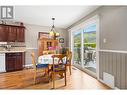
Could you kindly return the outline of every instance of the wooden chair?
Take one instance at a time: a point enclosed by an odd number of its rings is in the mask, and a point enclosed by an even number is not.
[[[72,74],[71,71],[71,67],[72,63],[71,65],[72,56],[72,52],[71,51],[67,52],[67,55],[66,62],[63,63],[66,64],[67,67],[69,67],[70,75]]]
[[[46,73],[44,74],[49,74],[47,73],[48,69],[48,64],[39,64],[35,63],[35,53],[33,51],[31,54],[33,67],[34,69],[34,83],[36,84],[37,71],[40,70],[42,70]]]
[[[71,76],[71,67],[72,63],[71,65],[72,56],[72,52],[70,50],[69,53],[67,56],[67,60],[66,64],[67,62],[66,66],[69,67],[70,74]]]
[[[65,87],[67,85],[66,74],[66,64],[63,64],[63,58],[67,55],[59,54],[55,54],[51,57],[53,58],[53,63],[51,71],[51,73],[53,84],[53,88],[55,88],[55,78],[56,74],[63,75],[64,73],[65,83]],[[55,62],[55,58],[58,58],[58,62],[56,64]]]

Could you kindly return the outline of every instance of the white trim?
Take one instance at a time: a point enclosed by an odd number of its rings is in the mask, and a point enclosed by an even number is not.
[[[81,64],[83,68],[84,63],[83,65],[84,59],[84,39],[83,41],[84,37],[84,31],[82,31],[81,34],[81,63],[83,64]]]
[[[121,90],[119,88],[116,87],[113,89],[117,90]]]
[[[98,19],[98,15],[96,15],[92,17],[77,25],[68,30],[69,31],[73,32],[74,31],[79,30],[85,28],[83,27],[89,24],[94,22],[95,21],[96,22],[97,17]]]
[[[100,32],[99,27],[100,25],[99,20],[99,16],[97,14],[96,25],[96,69],[97,79],[99,79],[99,57],[100,43]]]
[[[32,65],[33,64],[28,64],[23,67],[31,67]]]
[[[73,52],[73,40],[72,31],[68,30],[70,31],[70,36],[72,36],[68,38],[71,38],[70,42],[71,46],[70,44],[71,48],[70,46],[72,53],[72,55],[74,55]],[[72,59],[72,63],[74,63],[73,60],[73,56]]]
[[[127,53],[127,51],[114,50],[104,50],[102,49],[97,51],[102,52],[108,52],[121,53]]]
[[[71,50],[72,47],[72,35],[71,37],[72,34],[70,30],[68,30],[69,34],[69,47],[71,51],[72,49]]]

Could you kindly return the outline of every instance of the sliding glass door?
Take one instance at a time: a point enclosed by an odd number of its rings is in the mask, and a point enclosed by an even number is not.
[[[83,68],[87,69],[95,73],[96,73],[96,24],[92,23],[94,24],[91,24],[85,27],[83,33]]]
[[[81,30],[77,30],[79,31],[75,31],[73,34],[73,63],[79,65],[83,64],[81,62]]]
[[[90,23],[86,25],[84,25],[84,27],[79,30],[75,31],[72,32],[72,45],[73,57],[73,61],[74,65],[81,69],[94,74],[91,75],[95,74],[93,75],[96,75],[96,23],[94,22],[92,23]]]

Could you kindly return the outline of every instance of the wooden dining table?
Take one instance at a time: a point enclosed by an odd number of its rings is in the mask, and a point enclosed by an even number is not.
[[[53,64],[53,60],[52,56],[55,55],[60,55],[60,56],[64,54],[48,54],[46,55],[42,55],[38,57],[38,63],[41,64],[47,64],[52,65]],[[54,60],[54,64],[55,62],[57,65],[58,61],[58,58],[55,58]],[[63,60],[66,61],[66,57],[65,56]],[[66,56],[65,53],[64,55]]]

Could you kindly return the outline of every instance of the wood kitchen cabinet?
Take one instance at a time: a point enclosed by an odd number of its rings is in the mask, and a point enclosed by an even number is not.
[[[13,53],[9,53],[9,55],[7,52],[6,57],[6,70],[7,72],[12,71],[16,70],[15,69],[16,59],[16,57]]]
[[[10,42],[15,42],[17,38],[17,28],[15,27],[9,27],[8,25],[8,37],[7,41]]]
[[[23,69],[24,61],[24,53],[6,53],[6,71],[8,72],[13,71],[22,70]]]
[[[25,27],[24,26],[20,26],[8,25],[0,24],[0,42],[24,42],[25,40]]]
[[[21,53],[16,53],[16,59],[15,70],[22,70],[23,68],[24,61],[23,58],[23,54]]]
[[[20,42],[24,42],[25,40],[25,28],[17,28],[17,41]]]
[[[7,41],[7,31],[8,27],[4,26],[1,26],[0,24],[0,41],[5,41],[3,42]]]

